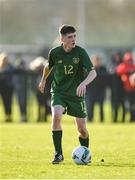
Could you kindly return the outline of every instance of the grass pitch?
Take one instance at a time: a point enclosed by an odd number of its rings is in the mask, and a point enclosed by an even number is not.
[[[40,124],[31,123],[25,124],[19,124],[15,123],[11,124],[7,124],[1,123],[0,126],[0,179],[8,178],[12,179],[17,178],[29,178],[27,179],[33,178],[37,179],[41,178],[56,179],[60,178],[65,179],[71,178],[74,179],[88,179],[105,178],[110,179],[121,178],[135,178],[135,124],[128,124],[130,123],[122,124],[113,124],[109,123],[101,124],[98,123],[88,124],[88,129],[90,133],[90,140],[92,155],[92,165],[78,165],[74,164],[71,158],[71,153],[74,148],[79,145],[77,135],[77,131],[72,118],[66,116],[66,122],[63,118],[63,148],[65,160],[62,164],[58,165],[52,165],[50,162],[53,156],[53,146],[51,137],[50,124],[50,120],[48,123]],[[104,162],[100,161],[104,158]]]

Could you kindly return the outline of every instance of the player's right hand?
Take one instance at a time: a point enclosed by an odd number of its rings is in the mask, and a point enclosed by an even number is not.
[[[40,82],[38,87],[40,92],[43,93],[44,93],[44,90],[46,81],[41,82],[43,81]]]

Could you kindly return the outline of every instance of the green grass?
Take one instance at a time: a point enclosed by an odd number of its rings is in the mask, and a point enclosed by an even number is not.
[[[54,151],[51,136],[51,117],[49,117],[49,121],[47,123],[39,124],[35,123],[37,118],[37,103],[34,99],[29,105],[28,111],[29,113],[29,124],[20,124],[19,121],[20,115],[18,106],[15,98],[14,97],[13,106],[13,119],[14,123],[10,124],[3,123],[5,118],[3,106],[0,100],[0,179],[8,178],[12,179],[17,178],[17,179],[24,178],[36,178],[50,179],[67,178],[83,179],[110,178],[135,178],[135,124],[126,123],[124,124],[112,124],[111,113],[111,107],[109,103],[105,104],[105,124],[99,124],[99,119],[98,106],[96,106],[95,111],[95,116],[93,124],[88,124],[88,129],[90,133],[90,140],[92,155],[92,165],[83,166],[75,165],[71,158],[71,153],[74,148],[79,145],[76,128],[72,118],[68,116],[64,116],[63,123],[63,128],[64,132],[63,137],[63,147],[65,160],[63,164],[57,165],[53,165],[50,163],[53,156]],[[128,120],[129,115],[127,112],[127,118]],[[101,162],[101,159],[104,159],[104,162]]]
[[[53,179],[62,178],[77,178],[75,179],[84,178],[82,179],[89,178],[114,178],[112,179],[119,178],[135,178],[135,124],[128,124],[130,123],[122,124],[113,124],[109,123],[101,124],[98,123],[88,124],[88,129],[90,133],[90,140],[92,155],[92,164],[84,166],[74,164],[71,158],[71,153],[74,148],[79,145],[77,135],[77,131],[72,118],[66,115],[63,121],[63,128],[64,132],[63,137],[63,148],[64,152],[65,160],[63,164],[57,165],[52,165],[50,162],[53,156],[53,146],[51,138],[50,121],[48,123],[40,124],[31,123],[27,124],[19,124],[15,123],[11,124],[7,124],[1,123],[0,128],[0,178],[9,178],[11,179],[16,178],[20,179],[21,178],[45,178]],[[101,162],[101,159],[104,159],[104,162]]]

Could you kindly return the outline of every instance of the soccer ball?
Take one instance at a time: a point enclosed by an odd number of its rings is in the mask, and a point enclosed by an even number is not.
[[[89,149],[87,147],[83,146],[78,146],[80,147],[76,147],[73,151],[72,154],[72,158],[75,163],[78,164],[83,164],[81,165],[88,164],[90,161],[91,163],[91,153]]]

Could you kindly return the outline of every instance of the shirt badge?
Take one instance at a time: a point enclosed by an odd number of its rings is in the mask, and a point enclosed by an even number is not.
[[[77,64],[79,63],[80,59],[77,57],[78,58],[74,57],[73,60],[74,63]]]

